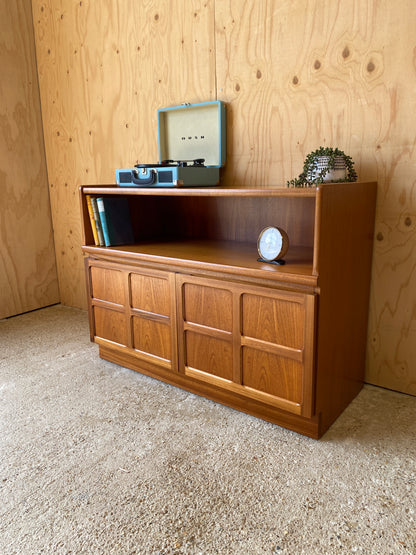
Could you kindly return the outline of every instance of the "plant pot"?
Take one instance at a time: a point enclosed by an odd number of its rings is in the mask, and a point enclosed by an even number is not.
[[[347,169],[344,157],[342,156],[336,156],[334,160],[334,167],[328,170],[325,174],[322,179],[325,182],[329,182],[336,181],[345,180],[347,176]],[[330,156],[318,156],[314,162],[314,165],[310,167],[308,174],[308,180],[312,181],[324,172],[328,166],[330,160]]]

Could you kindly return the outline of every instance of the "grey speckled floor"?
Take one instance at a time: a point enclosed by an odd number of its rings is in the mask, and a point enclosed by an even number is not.
[[[98,359],[97,347],[89,342],[87,315],[83,311],[55,306],[0,322],[0,554],[124,554],[143,553],[260,554],[264,553],[307,554],[341,553],[392,554],[416,553],[415,521],[416,499],[416,398],[367,386],[320,441],[315,441]]]

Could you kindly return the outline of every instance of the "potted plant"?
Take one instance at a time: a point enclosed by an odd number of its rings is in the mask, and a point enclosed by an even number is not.
[[[312,187],[324,182],[352,182],[357,181],[357,174],[354,168],[354,163],[351,157],[347,155],[341,150],[337,148],[325,147],[321,147],[307,155],[305,160],[302,173],[297,178],[287,181],[287,187]]]

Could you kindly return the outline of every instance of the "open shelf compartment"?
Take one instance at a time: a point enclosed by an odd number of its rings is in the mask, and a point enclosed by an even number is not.
[[[157,190],[141,189],[129,189],[127,196],[125,190],[113,187],[84,187],[81,191],[84,219],[84,251],[90,253],[103,247],[95,246],[86,204],[86,195],[126,196],[129,200],[130,214],[134,238],[134,244],[110,247],[108,252],[118,252],[121,256],[154,262],[168,261],[179,266],[196,265],[209,266],[214,270],[218,267],[227,272],[236,273],[242,270],[254,275],[259,272],[272,279],[287,276],[314,284],[316,280],[313,260],[314,250],[316,201],[316,191],[296,191],[288,189],[238,189],[234,188]],[[287,230],[290,244],[284,266],[277,266],[258,261],[257,238],[262,229],[273,224]]]

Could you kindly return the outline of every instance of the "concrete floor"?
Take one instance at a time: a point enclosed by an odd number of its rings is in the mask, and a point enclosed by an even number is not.
[[[0,551],[1,555],[50,553],[125,554],[181,554],[345,553],[416,554],[416,398],[367,385],[322,439],[318,442],[98,359],[97,347],[89,342],[87,314],[82,311],[56,306],[0,321]]]

